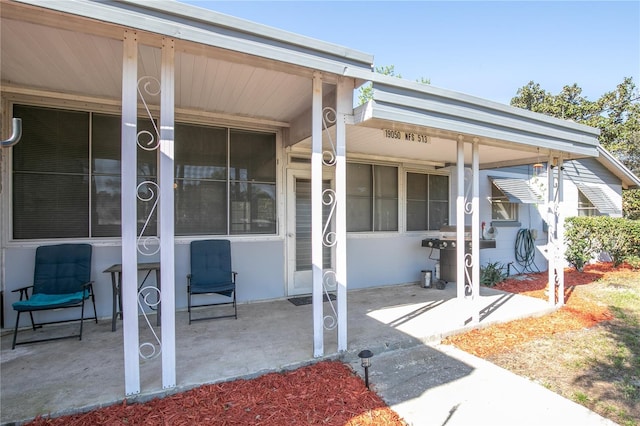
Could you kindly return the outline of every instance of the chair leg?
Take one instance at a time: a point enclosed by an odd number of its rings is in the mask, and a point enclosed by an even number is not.
[[[81,310],[80,327],[79,338],[80,342],[82,340],[82,336],[84,319],[84,312],[85,300],[83,297],[82,301]]]
[[[191,305],[191,294],[189,290],[188,292],[188,314],[189,324],[190,326],[192,321],[191,310],[192,306]]]
[[[16,323],[14,331],[12,347],[12,350],[15,349],[17,339],[18,325],[19,325],[20,311],[18,311],[17,314]]]
[[[94,312],[95,323],[97,324],[98,323],[97,316],[97,312],[95,302],[95,296],[93,290],[93,288],[91,288],[91,295]]]
[[[233,303],[234,309],[235,319],[237,319],[237,309],[236,296],[236,292],[234,289],[233,294]]]

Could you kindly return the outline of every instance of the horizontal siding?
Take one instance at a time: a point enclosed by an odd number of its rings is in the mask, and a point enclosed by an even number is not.
[[[620,179],[618,178],[595,159],[591,158],[586,159],[568,161],[564,163],[564,172],[566,176],[575,182],[602,184],[613,185],[611,186],[621,185]]]

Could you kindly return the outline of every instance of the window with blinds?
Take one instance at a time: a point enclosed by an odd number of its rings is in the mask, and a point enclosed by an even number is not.
[[[23,135],[20,143],[13,148],[12,170],[13,174],[13,239],[119,237],[121,230],[121,122],[120,116],[31,106],[14,105],[13,114],[23,120]],[[175,231],[179,235],[276,234],[276,134],[176,123],[175,135]],[[158,181],[157,151],[137,148],[137,169],[138,183]],[[138,232],[145,228],[145,235],[156,235],[156,212],[151,210],[153,203],[138,202]],[[138,131],[154,132],[153,122],[141,118],[138,122]],[[142,195],[156,189],[149,185],[141,185],[139,191]]]
[[[407,231],[439,230],[442,227],[448,225],[449,213],[449,176],[419,173],[407,173],[407,194],[406,223]]]
[[[346,172],[347,200],[347,231],[356,232],[387,231],[398,231],[398,167],[353,163],[348,163]]]

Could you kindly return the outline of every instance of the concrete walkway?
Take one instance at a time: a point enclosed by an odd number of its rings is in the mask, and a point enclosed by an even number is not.
[[[379,392],[397,412],[415,425],[442,424],[501,424],[497,413],[517,406],[510,400],[530,402],[519,411],[521,416],[515,424],[557,424],[563,413],[584,413],[577,419],[602,420],[555,394],[542,404],[530,400],[548,392],[536,385],[451,348],[435,346],[442,337],[476,326],[469,322],[473,310],[478,314],[481,326],[549,312],[549,305],[542,300],[481,288],[481,296],[475,305],[455,299],[455,285],[449,284],[445,290],[427,289],[412,285],[356,290],[348,292],[348,352],[337,355],[336,330],[325,331],[325,352],[327,358],[340,358],[353,364],[356,371],[361,372],[356,354],[365,347],[375,353],[371,379]],[[239,305],[237,319],[198,322],[188,325],[185,311],[176,313],[176,364],[177,387],[167,390],[162,389],[161,358],[140,361],[141,393],[131,400],[142,401],[206,384],[242,378],[251,378],[269,372],[296,368],[314,361],[313,350],[312,305],[296,306],[285,299],[268,302]],[[20,423],[41,415],[69,414],[118,403],[124,399],[124,366],[121,320],[116,332],[112,332],[109,318],[95,324],[87,321],[82,342],[72,339],[20,346],[11,351],[11,332],[3,331],[0,356],[0,420],[2,424]],[[76,324],[24,331],[20,337],[64,332]],[[153,340],[145,320],[140,316],[140,343]],[[329,304],[324,302],[325,315],[331,312]]]
[[[412,426],[527,426],[567,426],[571,425],[592,426],[614,425],[617,424],[537,384],[451,346],[443,345],[420,345],[415,347],[383,353],[374,357],[374,362],[369,370],[370,387],[378,393],[392,409]],[[357,372],[362,373],[359,361],[355,360],[350,364]]]

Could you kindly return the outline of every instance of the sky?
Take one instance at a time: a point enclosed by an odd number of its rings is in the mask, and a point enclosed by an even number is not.
[[[373,55],[376,67],[393,65],[396,73],[409,80],[429,79],[434,86],[507,104],[520,88],[533,81],[552,94],[558,94],[565,85],[577,84],[586,98],[593,101],[615,88],[626,77],[632,77],[636,85],[640,87],[640,1],[300,1],[244,1],[178,0],[186,3],[335,44]]]

